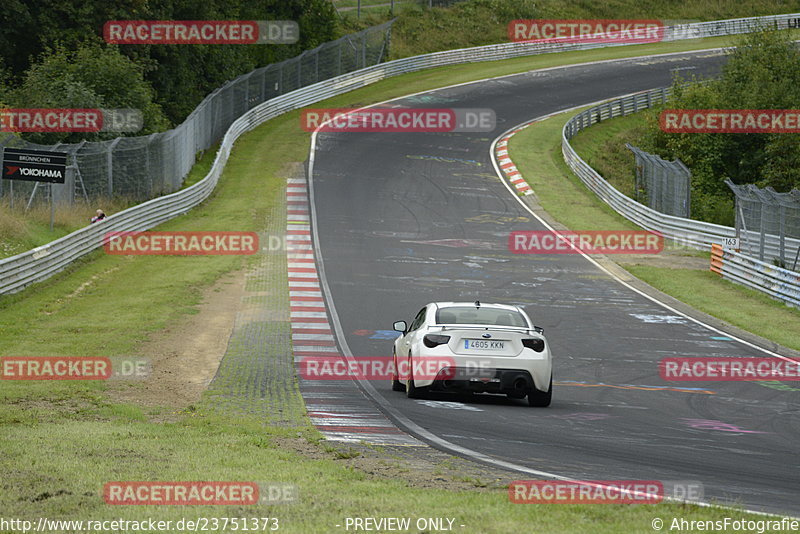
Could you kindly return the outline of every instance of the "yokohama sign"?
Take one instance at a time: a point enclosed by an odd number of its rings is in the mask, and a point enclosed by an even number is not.
[[[6,148],[3,152],[2,179],[57,183],[65,183],[66,160],[67,154],[65,153],[27,149],[21,149]]]

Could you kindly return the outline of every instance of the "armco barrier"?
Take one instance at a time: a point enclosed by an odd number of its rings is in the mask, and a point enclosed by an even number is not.
[[[655,104],[665,102],[670,92],[669,88],[659,88],[612,100],[593,107],[578,114],[567,122],[562,129],[562,154],[567,164],[590,190],[619,213],[643,228],[657,232],[682,244],[705,250],[714,245],[722,245],[724,238],[737,238],[736,230],[730,227],[663,214],[644,205],[618,191],[580,157],[568,142],[577,132],[601,121],[643,110]],[[741,254],[726,251],[726,269],[722,273],[725,278],[764,292],[789,304],[797,305],[797,297],[800,292],[800,275],[789,270],[772,267],[768,264]],[[743,232],[739,235],[741,247],[747,249],[751,254],[757,253],[761,236],[758,232]],[[781,236],[766,235],[764,246],[767,256],[776,257],[780,255]],[[800,239],[785,239],[784,245],[788,254],[794,255],[800,245]]]
[[[628,43],[528,43],[520,42],[476,47],[435,53],[396,60],[355,71],[304,87],[269,100],[249,110],[233,123],[225,134],[210,172],[197,184],[175,193],[154,199],[111,216],[104,221],[79,230],[46,245],[0,261],[0,294],[14,293],[33,283],[44,280],[63,269],[71,262],[100,246],[104,232],[146,230],[186,212],[204,200],[213,190],[227,161],[232,145],[239,136],[264,122],[281,114],[376,82],[389,77],[440,66],[505,59],[560,51],[583,50],[613,46],[626,46]],[[800,18],[800,14],[780,15],[698,23],[681,26],[679,31],[667,33],[667,40],[673,40],[745,33],[764,25],[787,28]]]
[[[795,307],[800,307],[800,273],[789,271],[730,250],[724,250],[721,245],[712,245],[711,262],[710,270],[718,274],[727,280],[758,290]]]
[[[567,164],[595,194],[625,217],[646,229],[660,232],[666,236],[688,245],[706,250],[712,243],[721,243],[724,238],[736,238],[736,230],[730,227],[663,214],[639,203],[619,191],[610,184],[580,157],[570,145],[569,140],[580,131],[603,120],[626,115],[646,109],[654,105],[665,102],[670,93],[670,88],[659,88],[626,96],[606,102],[579,113],[564,125],[562,132],[562,153]],[[743,232],[739,235],[742,248],[753,254],[757,254],[761,235],[757,232]],[[780,257],[780,236],[767,234],[765,238],[765,256],[770,257]],[[800,239],[785,239],[786,255],[793,257],[800,245]]]

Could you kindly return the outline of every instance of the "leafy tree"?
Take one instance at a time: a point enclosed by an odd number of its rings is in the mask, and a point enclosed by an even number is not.
[[[762,173],[761,179],[755,182],[760,187],[770,186],[779,191],[788,191],[794,188],[800,188],[800,134],[773,134],[769,136],[769,141],[765,147],[765,162],[761,169]]]
[[[0,58],[0,109],[7,106],[8,98],[8,93],[9,89],[6,83],[10,76],[7,70],[4,66],[2,58]]]
[[[299,42],[289,45],[123,45],[120,50],[140,63],[150,65],[146,75],[156,91],[156,99],[162,106],[167,116],[175,123],[181,122],[206,96],[229,80],[263,66],[299,55],[303,51],[338,37],[335,10],[329,0],[294,0],[290,2],[283,0],[185,0],[178,2],[150,6],[150,18],[156,20],[296,20],[301,29]]]
[[[800,109],[800,51],[787,35],[773,31],[763,30],[746,35],[731,53],[719,79],[686,84],[686,80],[677,78],[673,84],[673,94],[666,105],[646,113],[647,133],[641,141],[641,147],[669,159],[679,158],[692,170],[692,217],[728,225],[733,219],[733,194],[723,182],[728,177],[736,184],[754,183],[762,187],[771,186],[782,192],[800,186],[800,134],[716,133],[665,133],[659,128],[658,117],[664,108],[679,109]]]
[[[142,110],[145,125],[142,130],[131,135],[144,135],[162,130],[170,126],[159,106],[153,102],[153,90],[143,78],[143,69],[121,54],[116,47],[85,43],[73,52],[58,48],[42,56],[40,60],[28,70],[20,87],[12,92],[12,99],[15,107],[35,108],[132,108]],[[94,140],[113,138],[120,134],[114,133],[85,134],[81,133],[32,133],[24,135],[27,139],[45,144],[60,142],[77,142],[83,139]]]
[[[49,48],[60,45],[69,50],[77,49],[78,44],[101,35],[104,23],[109,20],[147,18],[147,0],[115,0],[111,2],[104,0],[3,0],[0,4],[0,53],[16,82],[21,80],[26,70]]]
[[[746,36],[738,48],[733,51],[719,83],[719,90],[724,99],[734,102],[737,109],[800,109],[800,51],[788,35],[772,31],[763,31]],[[800,168],[798,164],[800,149],[800,136],[793,134],[778,133],[774,134],[733,134],[734,148],[740,150],[740,165],[744,172],[732,173],[734,183],[754,183],[784,191],[800,186]]]
[[[12,87],[21,84],[27,70],[49,50],[56,49],[74,51],[101,37],[104,24],[111,20],[296,20],[301,26],[300,42],[292,45],[122,45],[119,50],[143,69],[144,77],[153,87],[155,100],[173,124],[181,123],[205,96],[229,80],[262,66],[298,55],[304,50],[338,37],[335,11],[330,0],[116,0],[112,3],[105,0],[3,0],[0,5],[0,58],[4,58],[12,77]]]

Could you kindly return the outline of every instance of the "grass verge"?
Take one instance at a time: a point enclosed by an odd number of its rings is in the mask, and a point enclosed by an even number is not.
[[[603,176],[616,188],[627,196],[633,198],[635,193],[635,178],[633,162],[633,153],[625,147],[625,142],[637,147],[636,141],[644,129],[640,114],[633,114],[623,117],[604,121],[582,131],[571,140],[573,146],[583,159]]]
[[[644,2],[636,0],[615,0],[611,2],[600,2],[561,0],[472,0],[454,3],[448,7],[429,9],[419,2],[397,3],[395,7],[396,22],[393,27],[391,55],[393,59],[452,49],[509,42],[508,25],[514,19],[554,19],[581,20],[604,19],[639,19],[688,22],[705,21],[793,12],[797,11],[798,5],[795,1],[773,0],[743,0],[728,2],[713,0]],[[371,0],[362,0],[362,18],[356,19],[354,11],[340,11],[344,31],[354,31],[390,20],[389,7],[364,9],[366,5],[378,2]],[[355,5],[357,0],[338,0],[335,6]]]
[[[14,208],[11,207],[10,197],[6,195],[2,200],[3,204],[0,208],[0,259],[19,254],[57,239],[88,225],[97,208],[101,208],[108,215],[122,211],[140,202],[120,197],[93,200],[91,204],[81,200],[70,206],[57,206],[54,212],[54,223],[52,232],[49,227],[50,215],[49,205],[41,202],[32,205],[30,210],[25,210],[28,198],[17,196],[14,200]],[[213,163],[218,144],[198,155],[197,161],[184,181],[183,188],[192,185],[207,175]]]
[[[346,517],[454,517],[456,531],[506,533],[529,527],[542,532],[652,532],[652,518],[720,519],[731,512],[667,504],[652,506],[512,505],[503,490],[450,491],[410,488],[404,480],[382,480],[349,468],[343,459],[309,459],[277,446],[286,437],[318,439],[314,428],[289,429],[270,426],[257,416],[217,416],[206,403],[186,411],[177,423],[151,423],[149,409],[109,401],[100,382],[2,382],[0,392],[0,423],[3,429],[0,460],[4,491],[0,493],[0,505],[5,517],[83,519],[177,519],[183,517],[279,517],[282,532],[337,532]],[[0,298],[0,355],[97,356],[135,355],[138,346],[149,334],[173,324],[180,316],[196,312],[201,292],[224,273],[241,268],[247,261],[236,257],[122,257],[93,253],[59,275],[20,294]],[[242,137],[236,144],[217,190],[202,206],[162,226],[158,230],[259,230],[274,203],[283,201],[283,169],[288,164],[306,159],[310,136],[300,129],[298,111],[276,118]],[[233,480],[297,484],[300,498],[296,504],[277,507],[130,507],[105,505],[100,495],[104,483],[113,480]],[[330,106],[363,104],[449,84],[554,65],[676,48],[672,45],[542,56],[498,63],[450,67],[392,79],[321,104]]]
[[[570,229],[579,230],[621,230],[638,228],[596,197],[565,164],[561,155],[560,136],[563,125],[578,112],[569,112],[534,124],[512,137],[510,144],[510,153],[520,171],[535,191],[541,205],[550,215]],[[724,280],[705,270],[649,266],[643,262],[620,263],[629,272],[654,287],[697,309],[745,330],[795,350],[800,350],[800,311],[786,306],[760,293]],[[608,141],[623,136],[627,128],[637,123],[629,117],[601,122],[575,138],[573,146],[580,155],[589,161],[605,158],[606,162],[613,161],[613,156],[600,156],[602,152],[609,150]],[[709,255],[702,252],[686,251],[688,256]]]
[[[26,210],[28,197],[15,196],[13,209],[10,198],[7,194],[2,200],[0,206],[0,259],[22,253],[36,247],[55,240],[89,224],[91,217],[95,215],[95,209],[102,208],[108,215],[126,208],[133,204],[125,199],[97,199],[91,205],[79,199],[73,206],[57,206],[53,215],[53,231],[50,230],[50,209],[49,204],[39,202],[32,205],[30,210]]]
[[[504,491],[449,491],[409,488],[403,480],[378,480],[342,465],[342,461],[332,459],[308,460],[275,445],[288,431],[260,425],[256,420],[232,420],[200,413],[177,424],[154,425],[138,421],[61,421],[35,425],[9,425],[4,431],[4,455],[15,469],[4,469],[4,486],[8,488],[0,499],[5,514],[35,521],[37,517],[103,520],[145,520],[149,518],[176,523],[182,518],[278,518],[281,533],[341,533],[347,517],[411,517],[413,525],[418,518],[445,517],[454,519],[453,531],[507,534],[525,527],[532,532],[652,533],[651,520],[657,516],[668,522],[675,516],[691,520],[722,520],[728,512],[673,505],[512,505]],[[267,506],[110,506],[103,504],[98,492],[108,480],[206,480],[290,483],[298,487],[298,502],[291,504]],[[35,444],[36,463],[30,464],[31,448]],[[434,532],[413,527],[411,532]],[[211,527],[210,532],[223,532]]]

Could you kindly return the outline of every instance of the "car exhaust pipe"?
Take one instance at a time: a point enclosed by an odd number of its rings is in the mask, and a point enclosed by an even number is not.
[[[518,378],[514,381],[513,386],[514,390],[520,392],[524,391],[527,387],[527,381],[523,378]]]

